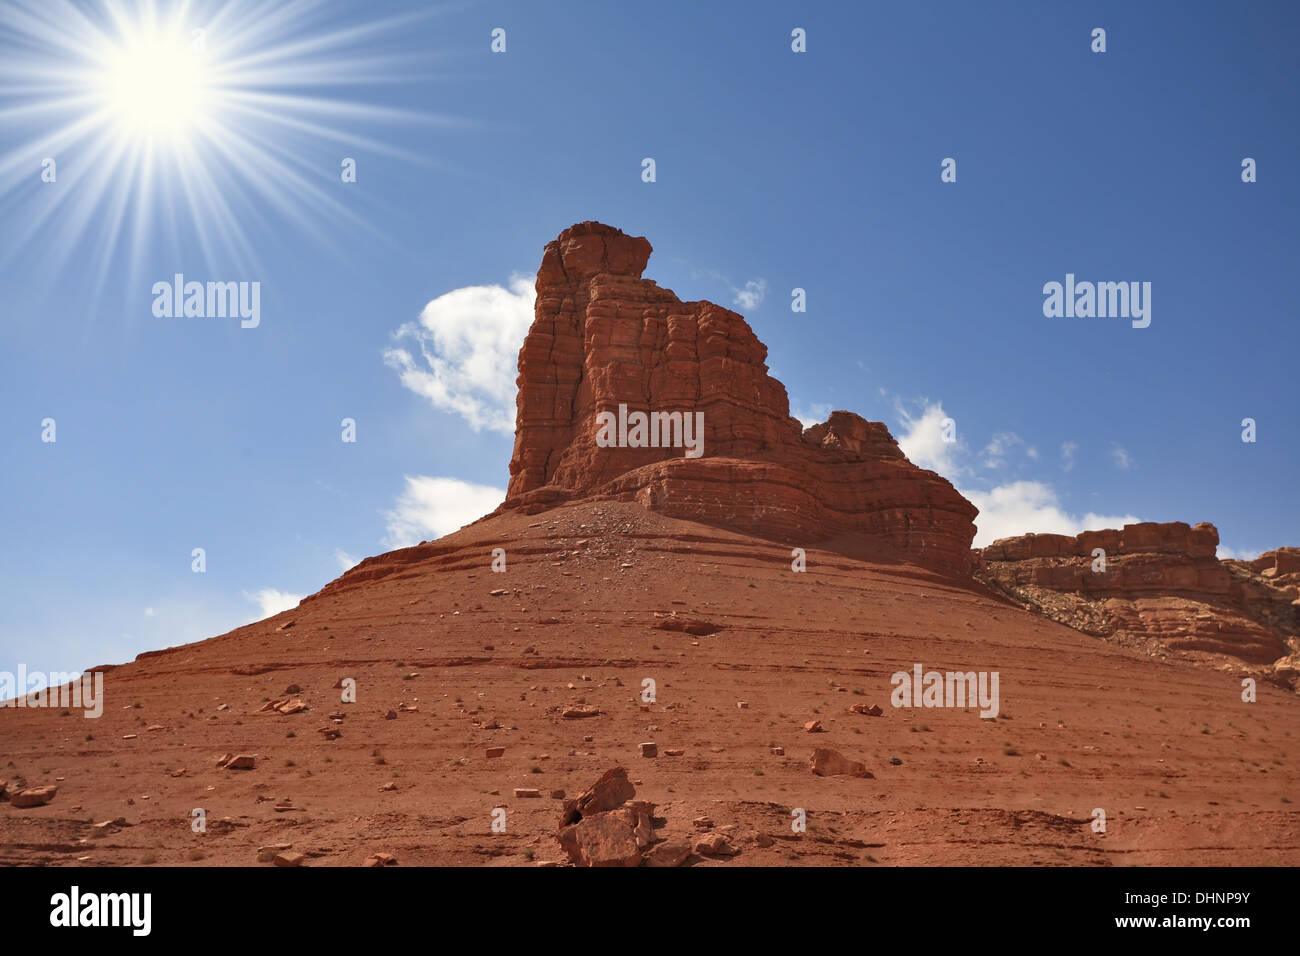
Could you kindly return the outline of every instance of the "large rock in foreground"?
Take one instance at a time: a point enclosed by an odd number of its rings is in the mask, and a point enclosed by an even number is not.
[[[841,410],[807,431],[791,416],[785,386],[767,374],[766,349],[739,314],[709,302],[685,302],[641,276],[652,250],[648,242],[597,222],[572,226],[546,246],[536,283],[535,319],[519,356],[516,438],[505,510],[537,511],[574,498],[607,497],[632,501],[669,516],[703,522],[803,547],[835,541],[840,549],[894,556],[944,572],[966,572],[977,509],[940,476],[910,464],[885,426]],[[638,413],[680,414],[682,425],[701,423],[702,437],[670,425],[638,435],[634,417]],[[601,413],[627,419],[629,426],[616,448],[603,445]]]
[[[575,864],[592,867],[632,867],[642,864],[643,854],[655,841],[653,826],[654,804],[644,801],[632,801],[635,791],[625,768],[617,767],[607,772],[577,798],[565,801],[557,838],[561,847]]]

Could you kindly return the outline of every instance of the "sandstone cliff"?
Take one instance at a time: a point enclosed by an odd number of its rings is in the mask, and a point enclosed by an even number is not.
[[[1254,562],[1220,561],[1215,556],[1219,536],[1213,524],[1143,523],[1071,536],[1044,534],[1003,539],[971,554],[976,577],[1050,618],[1088,632],[1146,648],[1149,652],[1221,663],[1239,661],[1264,666],[1287,684],[1297,678],[1295,654],[1300,648],[1300,595],[1294,583],[1300,564],[1300,549],[1283,549],[1265,554]],[[1097,548],[1104,552],[1104,566],[1098,561]]]
[[[584,222],[568,229],[546,247],[538,274],[535,319],[519,356],[516,437],[504,510],[538,511],[578,497],[634,501],[651,510],[805,547],[834,540],[838,549],[892,556],[944,572],[966,573],[977,510],[944,479],[909,463],[884,425],[842,410],[806,432],[791,415],[784,385],[767,374],[766,349],[739,314],[709,302],[685,302],[641,276],[652,250],[647,240],[598,223]],[[599,413],[618,414],[620,405],[633,411],[703,413],[703,456],[688,458],[681,447],[603,447],[597,442]]]

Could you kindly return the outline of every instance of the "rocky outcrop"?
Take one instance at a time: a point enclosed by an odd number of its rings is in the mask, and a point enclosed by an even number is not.
[[[1296,672],[1285,657],[1295,653],[1300,635],[1300,594],[1287,576],[1300,572],[1300,549],[1279,549],[1251,562],[1217,560],[1218,532],[1212,524],[1145,523],[1069,536],[1048,534],[1005,538],[971,554],[976,577],[1050,618],[1082,630],[1146,648],[1153,653],[1266,666],[1290,684]]]
[[[1292,547],[1285,547],[1262,553],[1258,558],[1250,561],[1241,561],[1231,560],[1224,563],[1257,575],[1277,587],[1292,588],[1300,592],[1300,548]]]
[[[516,437],[505,509],[537,511],[574,498],[604,497],[633,501],[658,512],[805,547],[834,539],[847,549],[874,550],[945,572],[966,572],[977,510],[940,476],[910,464],[885,426],[843,410],[805,431],[791,415],[784,385],[767,374],[766,349],[739,314],[710,302],[685,302],[641,276],[652,250],[648,242],[597,222],[572,226],[546,246],[536,283],[535,319],[519,355]],[[634,414],[661,415],[638,433]],[[607,424],[618,418],[617,435]]]

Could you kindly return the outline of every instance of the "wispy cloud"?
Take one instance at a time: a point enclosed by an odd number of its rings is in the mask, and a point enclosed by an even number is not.
[[[336,549],[334,553],[335,558],[341,571],[346,572],[360,563],[360,559],[354,557],[342,549]]]
[[[733,305],[746,312],[752,311],[758,308],[765,299],[768,287],[767,279],[759,277],[747,280],[743,286],[737,286],[730,278],[715,270],[697,270],[692,273],[694,276],[712,279],[726,286],[731,292]]]
[[[1126,449],[1117,444],[1112,444],[1109,453],[1117,469],[1122,470],[1128,470],[1132,465],[1132,459]]]
[[[1073,469],[1075,462],[1075,456],[1079,446],[1076,442],[1070,441],[1066,441],[1061,444],[1060,450],[1061,456],[1061,462],[1060,466],[1061,470],[1068,473]]]
[[[804,429],[826,421],[833,409],[831,405],[826,403],[815,403],[805,407],[792,405],[790,414],[799,420]]]
[[[734,295],[733,304],[747,311],[757,309],[766,296],[767,284],[765,278],[747,280],[743,288],[734,289]]]
[[[1233,559],[1247,561],[1251,561],[1258,557],[1266,549],[1236,549],[1220,544],[1216,550],[1216,557],[1220,559]]]
[[[395,345],[384,351],[384,361],[398,373],[402,385],[429,400],[435,408],[461,416],[475,431],[490,430],[508,434],[514,433],[517,357],[533,318],[535,291],[531,278],[516,274],[511,277],[508,288],[499,285],[463,287],[439,296],[425,305],[417,322],[403,324],[393,335]]]
[[[1008,431],[1003,431],[995,434],[983,450],[983,468],[996,470],[1002,468],[1007,464],[1006,458],[1014,449],[1020,449],[1025,456],[1033,461],[1039,458],[1037,449],[1029,445],[1016,433]]]

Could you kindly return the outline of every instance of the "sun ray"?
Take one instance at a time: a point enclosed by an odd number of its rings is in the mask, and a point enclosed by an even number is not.
[[[338,5],[310,0],[216,0],[162,4],[156,0],[114,0],[86,5],[65,0],[0,0],[0,126],[7,142],[0,154],[0,214],[16,226],[0,257],[7,267],[39,244],[42,256],[62,267],[77,255],[86,278],[98,288],[119,270],[134,278],[160,242],[169,250],[193,243],[205,264],[221,261],[255,269],[259,254],[253,238],[270,234],[277,223],[287,224],[339,254],[336,234],[385,237],[328,184],[339,170],[318,168],[323,147],[429,165],[435,158],[385,142],[380,129],[400,124],[467,125],[454,116],[357,101],[357,87],[407,82],[434,54],[412,48],[379,55],[371,43],[411,35],[411,25],[438,12],[427,8],[340,25]],[[59,189],[44,189],[43,163],[55,161]],[[354,95],[344,98],[332,94],[345,87]]]

